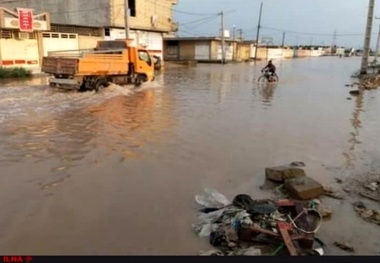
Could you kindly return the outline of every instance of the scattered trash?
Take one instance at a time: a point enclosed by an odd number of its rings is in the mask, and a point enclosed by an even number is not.
[[[320,214],[323,218],[330,217],[332,214],[332,208],[329,207],[329,206],[322,204],[320,200],[316,199],[313,200],[309,202],[309,207],[312,208],[316,209]]]
[[[255,201],[248,195],[238,195],[234,198],[233,203],[233,205],[237,207],[241,208],[247,211],[248,213],[253,214],[270,214],[276,211],[278,208],[274,203],[269,200],[265,200]]]
[[[231,204],[226,197],[215,190],[205,189],[206,196],[197,195],[196,201],[203,206],[201,211],[198,216],[198,222],[192,225],[193,229],[198,236],[203,237],[208,237],[210,244],[217,249],[206,252],[201,252],[200,255],[219,256],[249,256],[286,254],[290,255],[313,254],[324,255],[323,247],[315,240],[315,235],[320,229],[322,222],[322,216],[317,209],[320,203],[316,202],[316,207],[310,207],[300,201],[286,200],[274,201],[269,199],[255,200],[250,196],[245,194],[236,195]],[[210,208],[216,205],[220,206],[220,210],[205,210],[205,208]]]
[[[224,253],[222,251],[218,250],[212,250],[208,251],[202,251],[198,254],[201,256],[224,256]]]
[[[355,252],[354,248],[347,243],[334,242],[334,245],[341,249],[345,251],[351,252]]]
[[[298,167],[305,167],[306,166],[304,162],[293,162],[289,165],[291,166]]]
[[[204,206],[206,208],[222,208],[230,204],[230,203],[226,198],[225,196],[217,192],[216,190],[212,189],[205,189],[205,196],[199,195],[198,194],[195,198],[197,203]]]
[[[342,182],[344,181],[338,178],[335,178],[335,181],[340,184],[344,183]]]
[[[380,185],[376,182],[372,182],[368,185],[365,185],[364,187],[372,191],[377,191],[379,189]]]
[[[349,93],[352,95],[360,95],[361,93],[361,91],[359,90],[351,90]]]
[[[354,204],[354,208],[357,213],[366,221],[379,225],[380,225],[380,211],[372,209],[368,209],[364,204],[363,202],[355,202]]]
[[[375,201],[380,202],[380,197],[378,197],[365,193],[361,191],[360,193],[359,191],[359,195],[368,199]]]
[[[339,183],[337,184],[342,184],[343,182],[343,180],[338,178],[335,178],[335,182]]]
[[[344,197],[341,195],[343,194],[337,193],[337,191],[330,187],[325,186],[323,190],[324,190],[323,195],[336,199],[340,200],[344,200]]]
[[[361,83],[360,84],[361,88],[366,89],[377,89],[380,85],[380,75],[376,74],[377,75],[370,75],[365,77],[361,79]]]
[[[236,256],[260,256],[261,254],[261,250],[253,247],[250,247],[250,248],[239,250],[236,254]]]

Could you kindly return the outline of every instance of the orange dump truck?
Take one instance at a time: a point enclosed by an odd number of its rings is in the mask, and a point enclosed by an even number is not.
[[[78,50],[49,52],[48,56],[43,57],[42,64],[42,72],[52,75],[49,81],[50,86],[67,89],[88,90],[99,90],[106,87],[111,83],[123,85],[128,84],[133,84],[139,87],[143,82],[154,81],[154,63],[152,57],[144,47],[138,46],[130,46],[130,40],[113,40],[111,41],[98,41],[96,48],[91,50]]]

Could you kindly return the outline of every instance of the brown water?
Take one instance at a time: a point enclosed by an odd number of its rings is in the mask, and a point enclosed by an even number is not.
[[[259,86],[256,81],[262,64],[214,65],[199,65],[195,68],[173,69],[158,76],[157,82],[145,85],[141,90],[132,91],[124,87],[113,86],[99,94],[87,93],[57,92],[46,86],[46,79],[37,79],[32,82],[3,84],[0,93],[0,254],[111,255],[170,255],[197,254],[199,250],[209,248],[207,240],[196,238],[190,227],[194,221],[197,207],[193,197],[207,187],[215,188],[231,199],[237,194],[246,193],[255,198],[271,197],[272,193],[258,188],[264,181],[264,167],[296,161],[305,161],[307,174],[325,184],[336,187],[335,178],[346,179],[364,172],[380,170],[380,124],[378,115],[380,111],[380,97],[377,91],[368,91],[364,95],[347,100],[349,88],[343,85],[352,82],[349,75],[361,65],[358,58],[331,58],[327,57],[277,62],[280,81],[277,85]],[[327,254],[347,253],[332,247],[334,241],[348,240],[359,254],[379,254],[380,227],[363,221],[355,214],[351,204],[357,197],[353,196],[343,202],[323,197],[323,202],[334,207],[333,219],[324,222],[318,236],[328,244]],[[379,204],[365,202],[378,210]]]

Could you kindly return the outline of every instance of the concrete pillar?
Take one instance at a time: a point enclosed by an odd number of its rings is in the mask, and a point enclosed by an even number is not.
[[[360,74],[365,74],[367,73],[368,63],[369,54],[371,38],[372,27],[374,11],[375,0],[369,0],[368,12],[367,19],[366,30],[364,42],[364,46],[362,60],[361,65]]]

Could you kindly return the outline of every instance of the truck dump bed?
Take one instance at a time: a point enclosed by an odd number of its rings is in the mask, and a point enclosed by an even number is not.
[[[52,57],[51,57],[44,57],[43,60],[42,67],[42,71],[49,74],[58,75],[73,75],[77,73],[78,69],[78,65],[79,59],[75,58]]]
[[[103,75],[123,75],[128,74],[128,50],[107,50],[95,51],[91,50],[79,51],[76,52],[70,51],[50,52],[48,56],[43,58],[42,71],[49,74],[58,75],[82,76]]]

